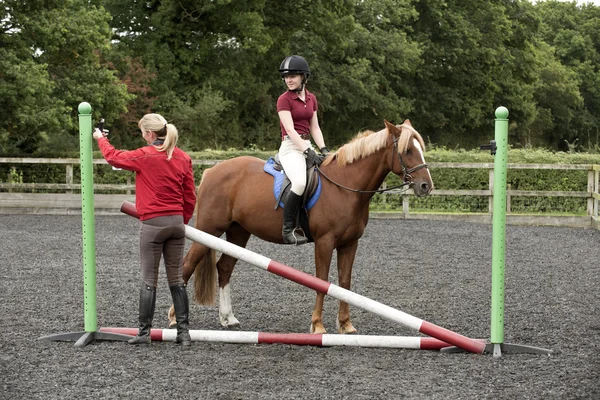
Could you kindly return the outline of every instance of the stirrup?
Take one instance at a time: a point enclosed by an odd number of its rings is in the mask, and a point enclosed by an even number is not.
[[[289,244],[300,245],[308,243],[308,239],[303,235],[297,235],[295,231],[299,228],[295,228],[287,235],[283,235],[284,242],[285,244]],[[294,239],[294,241],[287,241],[285,237],[289,238],[290,234]]]

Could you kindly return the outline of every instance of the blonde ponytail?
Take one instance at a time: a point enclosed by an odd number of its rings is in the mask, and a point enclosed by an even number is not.
[[[159,114],[146,114],[138,123],[139,128],[145,131],[151,131],[156,133],[158,139],[165,140],[162,144],[156,147],[157,150],[161,152],[166,152],[167,156],[167,161],[171,159],[178,140],[178,132],[175,126],[172,124],[167,123],[166,119]]]

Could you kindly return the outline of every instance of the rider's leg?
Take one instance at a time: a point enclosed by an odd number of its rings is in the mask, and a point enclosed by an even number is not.
[[[295,233],[296,223],[296,219],[302,200],[302,196],[306,186],[306,163],[304,155],[291,140],[284,140],[280,146],[279,155],[280,161],[291,184],[291,190],[284,204],[284,213],[282,233],[284,243],[295,244],[303,244],[307,242],[307,238],[302,235]]]

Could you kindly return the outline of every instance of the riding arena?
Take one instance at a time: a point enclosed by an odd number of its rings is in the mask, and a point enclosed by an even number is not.
[[[2,250],[0,254],[0,398],[54,399],[83,398],[281,399],[328,398],[361,399],[420,398],[560,399],[600,397],[599,315],[600,251],[598,230],[566,227],[501,225],[451,221],[370,218],[363,226],[345,228],[359,233],[360,241],[349,235],[330,249],[323,245],[325,230],[317,228],[314,245],[284,246],[269,238],[269,229],[246,235],[236,226],[222,238],[237,234],[239,244],[216,238],[226,231],[205,233],[195,228],[203,221],[192,221],[186,229],[189,271],[192,286],[195,264],[211,254],[238,260],[236,270],[228,272],[226,290],[219,285],[219,302],[190,306],[191,347],[175,346],[167,317],[171,303],[164,270],[160,271],[152,345],[137,348],[118,339],[135,333],[139,271],[138,224],[134,205],[123,204],[122,214],[98,215],[87,214],[84,200],[82,215],[0,215]],[[395,147],[383,173],[406,173],[414,165]],[[425,192],[432,188],[421,166],[416,174]],[[76,344],[60,338],[86,330]],[[314,271],[324,260],[336,267]],[[352,324],[349,320],[348,305],[352,306]],[[389,133],[397,131],[393,125],[386,125]],[[350,263],[351,283],[345,267]],[[227,314],[234,305],[236,316]]]

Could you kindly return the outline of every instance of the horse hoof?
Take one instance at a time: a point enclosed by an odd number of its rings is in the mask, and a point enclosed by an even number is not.
[[[357,334],[357,330],[351,325],[353,324],[346,324],[342,325],[338,325],[338,333],[341,334]]]
[[[327,333],[325,328],[321,325],[317,327],[315,327],[315,325],[311,323],[310,329],[310,333],[313,334],[325,334]]]
[[[234,318],[224,318],[220,319],[220,324],[224,327],[229,329],[233,328],[237,328],[240,327],[240,322],[236,319],[238,318],[232,317]]]
[[[175,314],[174,307],[172,304],[171,307],[169,309],[167,317],[168,321],[168,327],[169,329],[177,327],[176,326],[176,318]]]

